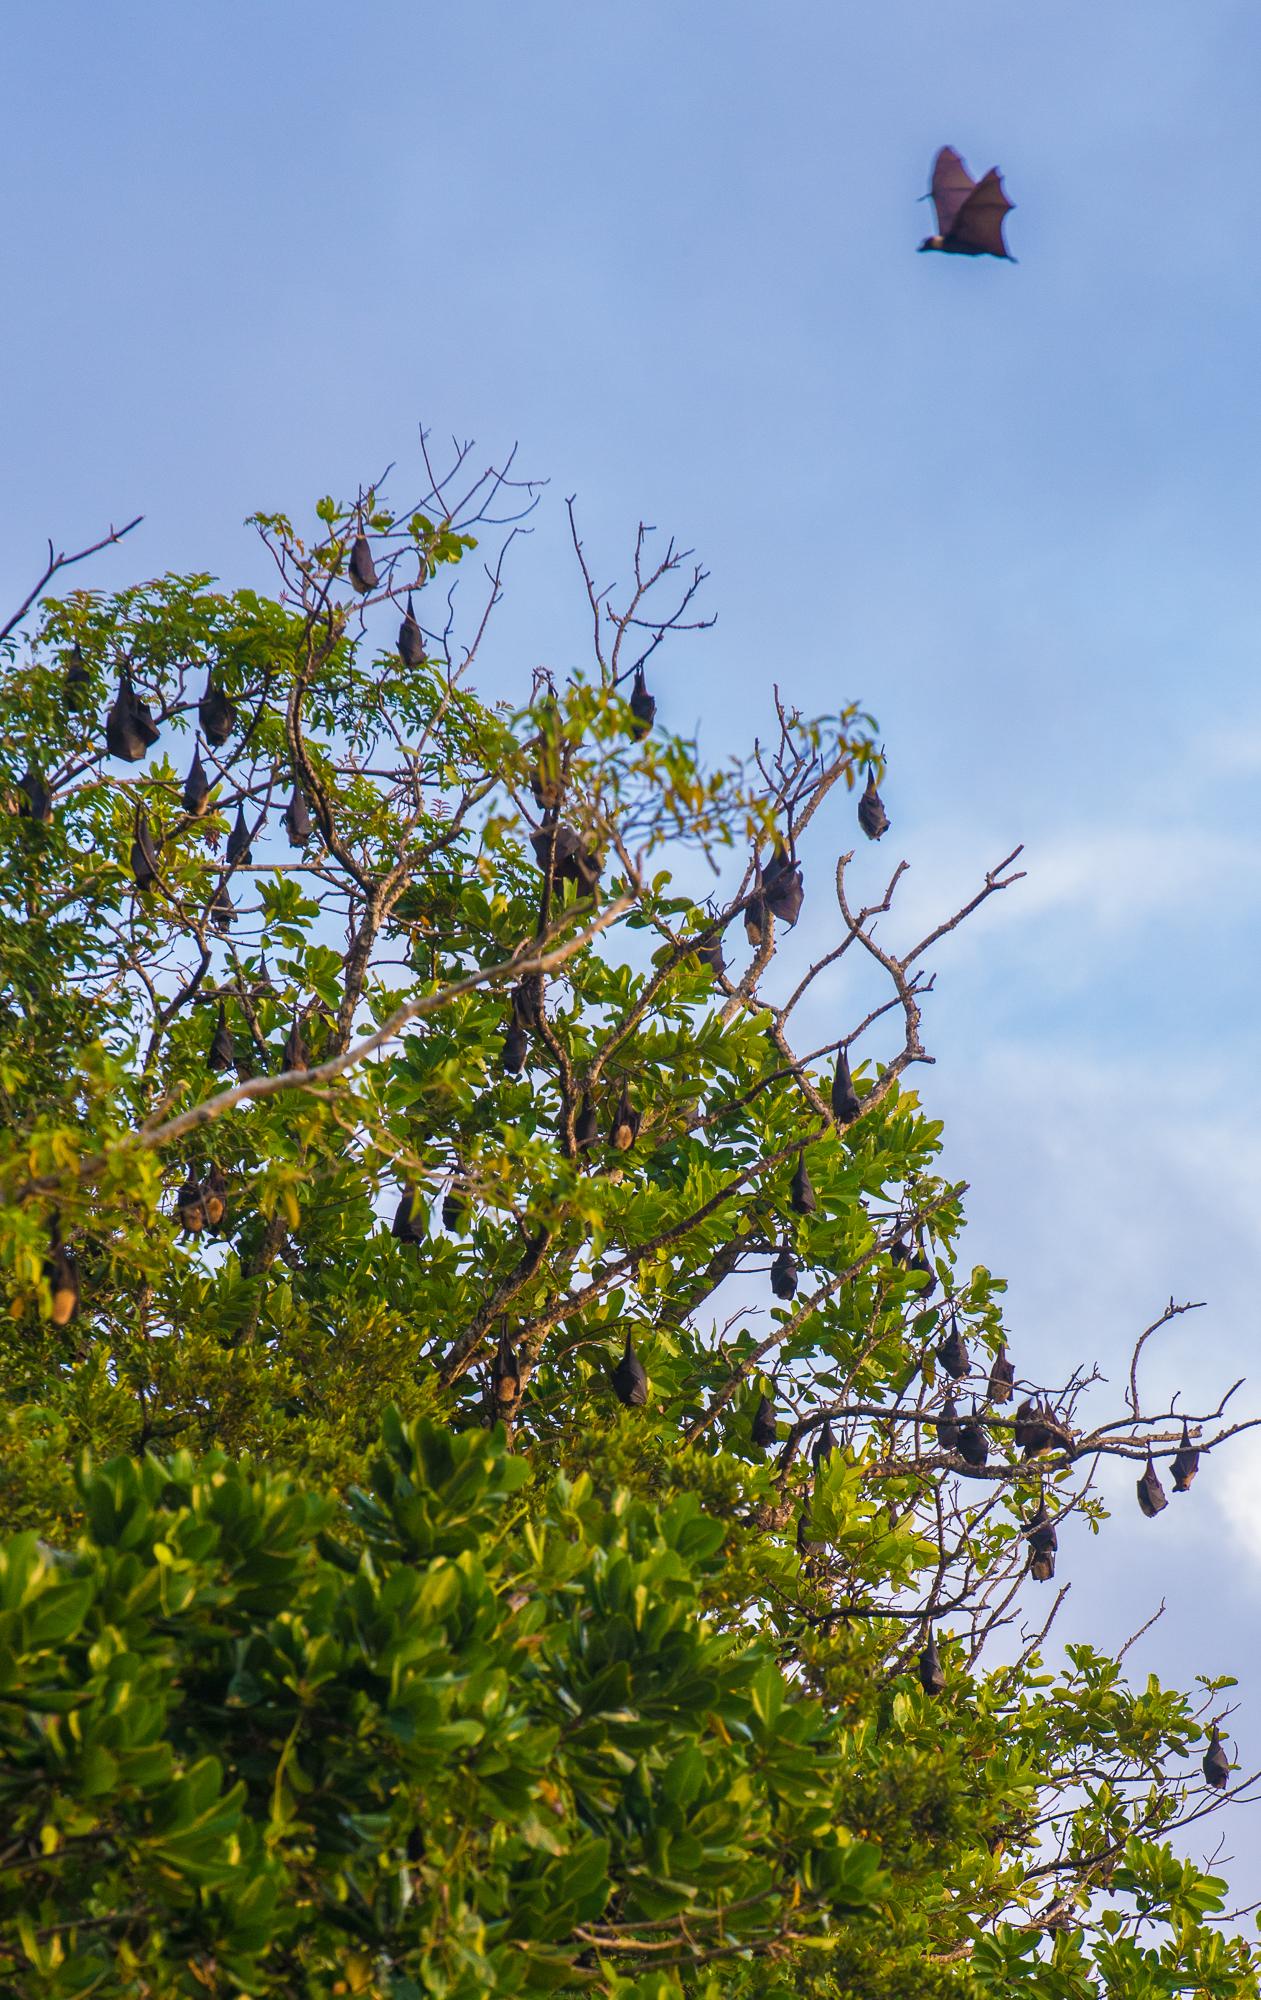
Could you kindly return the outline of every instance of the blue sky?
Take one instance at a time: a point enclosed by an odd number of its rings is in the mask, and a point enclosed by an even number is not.
[[[697,546],[719,623],[658,676],[661,714],[721,755],[762,718],[770,680],[811,710],[859,698],[880,717],[894,833],[861,869],[908,857],[907,912],[937,913],[1021,839],[1031,876],[941,954],[921,1091],[948,1128],[950,1169],[973,1183],[974,1254],[1008,1274],[1015,1346],[1112,1365],[1171,1294],[1210,1301],[1170,1339],[1153,1379],[1214,1389],[1254,1365],[1261,1261],[1261,1116],[1257,1014],[1261,743],[1257,527],[1261,480],[1261,293],[1255,276],[1261,17],[1250,3],[972,5],[945,15],[907,4],[508,5],[129,5],[26,9],[9,24],[3,157],[9,302],[2,324],[3,602],[23,595],[48,535],[70,544],[140,510],[146,526],[88,579],[105,586],[172,566],[265,583],[243,516],[351,489],[393,458],[416,483],[416,424],[476,439],[486,462],[518,439],[522,468],[550,480],[478,681],[485,693],[520,694],[530,665],[581,659],[586,625],[564,533],[562,497],[574,491],[596,566],[617,576],[641,516]],[[1241,1664],[1261,1606],[1261,1448],[1242,1446],[1154,1524],[1139,1520],[1126,1479],[1106,1539],[1083,1548],[1064,1626],[1120,1641],[1167,1595],[1171,1611],[1133,1662],[1181,1674]],[[1015,267],[915,256],[932,153],[944,142],[1007,174]],[[806,859],[819,886],[853,827],[840,805]],[[1259,1762],[1256,1711],[1240,1729]]]

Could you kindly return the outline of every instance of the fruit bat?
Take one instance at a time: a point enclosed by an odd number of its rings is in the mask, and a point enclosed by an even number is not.
[[[770,1275],[771,1290],[777,1299],[788,1301],[795,1296],[798,1285],[798,1268],[789,1246],[783,1245],[771,1266]]]
[[[550,870],[555,881],[572,881],[581,893],[592,893],[599,880],[601,870],[599,860],[584,844],[574,829],[561,825],[544,827],[532,833],[530,839],[538,867],[545,874]]]
[[[425,1852],[425,1841],[423,1832],[420,1827],[416,1826],[409,1832],[406,1847],[406,1856],[408,1861],[414,1864],[418,1863],[423,1859]]]
[[[1067,1443],[1066,1434],[1048,1404],[1033,1405],[1026,1403],[1017,1412],[1017,1429],[1016,1442],[1023,1445],[1023,1458],[1027,1460]],[[1021,1435],[1020,1410],[1028,1410]]]
[[[282,1070],[288,1071],[308,1068],[308,1053],[300,1021],[295,1018],[285,1042],[282,1052]]]
[[[198,704],[198,715],[207,741],[212,747],[219,748],[226,742],[237,721],[237,711],[233,703],[215,686],[212,675],[208,672],[205,690]]]
[[[312,824],[306,799],[300,787],[296,783],[292,795],[283,815],[288,840],[291,848],[302,849],[311,836]]]
[[[379,579],[368,541],[364,533],[358,532],[353,543],[348,572],[350,581],[355,590],[361,594],[366,594],[379,586]]]
[[[50,1230],[48,1254],[43,1266],[43,1275],[49,1286],[51,1295],[51,1317],[54,1324],[60,1327],[67,1325],[79,1311],[80,1297],[79,1281],[75,1261],[62,1243],[60,1236],[59,1217],[54,1214],[50,1222]]]
[[[527,1036],[515,1013],[504,1035],[501,1056],[504,1071],[511,1076],[519,1076],[525,1068],[527,1053]]]
[[[243,804],[239,804],[236,819],[229,836],[226,851],[226,861],[229,868],[239,864],[249,865],[252,858],[249,829],[244,815]]]
[[[958,1450],[960,1428],[957,1417],[957,1410],[953,1397],[948,1395],[942,1407],[940,1415],[934,1420],[938,1445],[942,1451],[953,1453]]]
[[[838,1048],[836,1067],[831,1092],[831,1106],[833,1115],[839,1124],[850,1122],[860,1114],[860,1102],[855,1091],[845,1048]]]
[[[628,1407],[641,1407],[646,1403],[648,1390],[648,1377],[634,1349],[629,1328],[626,1335],[623,1356],[612,1373],[612,1386],[622,1404]]]
[[[595,1144],[598,1138],[598,1125],[597,1116],[589,1093],[584,1092],[580,1111],[574,1121],[574,1137],[577,1147],[584,1150]]]
[[[81,693],[92,685],[92,677],[84,664],[81,647],[76,643],[72,649],[63,683],[64,693],[71,699],[77,701]]]
[[[888,1245],[887,1253],[891,1261],[895,1266],[904,1267],[909,1266],[912,1260],[912,1253],[903,1236],[896,1236]]]
[[[987,1463],[989,1454],[988,1442],[983,1429],[974,1411],[973,1415],[960,1423],[957,1451],[970,1467],[978,1470],[984,1468]]]
[[[504,1405],[511,1405],[517,1401],[521,1390],[521,1381],[517,1356],[508,1336],[507,1323],[505,1319],[501,1324],[497,1350],[491,1369],[491,1379],[496,1401]]]
[[[641,1113],[632,1105],[627,1085],[623,1084],[618,1104],[610,1127],[609,1142],[618,1151],[627,1151],[634,1145],[641,1125]]]
[[[768,1448],[778,1443],[778,1424],[774,1403],[767,1395],[763,1393],[754,1414],[751,1430],[752,1442],[760,1448]]]
[[[1136,1483],[1136,1490],[1140,1508],[1145,1517],[1153,1518],[1168,1505],[1167,1497],[1157,1475],[1152,1457],[1149,1451],[1144,1472]]]
[[[1188,1491],[1198,1471],[1200,1452],[1191,1445],[1187,1423],[1183,1421],[1181,1446],[1172,1460],[1173,1486],[1174,1493],[1184,1493]]]
[[[798,1552],[803,1557],[819,1556],[825,1549],[826,1543],[812,1539],[812,1522],[809,1507],[803,1507],[798,1522],[796,1539]]]
[[[710,938],[696,946],[696,955],[699,961],[714,977],[721,978],[726,976],[727,969],[721,945],[721,935]]]
[[[1015,1375],[1014,1366],[1007,1357],[1006,1346],[1003,1342],[993,1363],[989,1377],[988,1392],[989,1400],[1000,1405],[1011,1400]]]
[[[936,1291],[939,1280],[935,1268],[920,1248],[909,1260],[909,1270],[926,1276],[928,1281],[919,1294],[920,1304],[926,1304]]]
[[[461,1233],[467,1224],[470,1207],[467,1184],[462,1178],[454,1178],[443,1199],[441,1215],[443,1228],[450,1233]]]
[[[18,817],[47,825],[52,820],[52,795],[42,776],[36,768],[28,764],[17,784],[18,799],[17,810]]]
[[[159,733],[146,704],[135,696],[128,668],[124,666],[120,672],[118,693],[107,715],[105,735],[108,754],[129,762],[140,761],[156,741]]]
[[[806,1215],[815,1213],[817,1209],[817,1200],[808,1174],[804,1152],[798,1156],[797,1165],[792,1180],[789,1199],[792,1210],[799,1215]]]
[[[201,816],[205,811],[210,789],[210,783],[197,748],[183,787],[182,802],[185,812],[194,817]]]
[[[414,614],[412,596],[409,591],[406,604],[406,614],[399,628],[397,647],[402,663],[409,668],[418,668],[424,665],[426,658],[423,635]]]
[[[760,894],[755,894],[746,902],[743,914],[744,925],[748,942],[755,949],[760,947],[764,939],[767,911],[764,899]]]
[[[408,1244],[421,1244],[427,1240],[427,1232],[420,1210],[420,1197],[410,1184],[404,1184],[391,1228],[391,1234],[396,1240]]]
[[[1029,1570],[1034,1579],[1041,1582],[1053,1579],[1055,1572],[1055,1561],[1058,1544],[1056,1530],[1047,1513],[1043,1496],[1037,1513],[1024,1529],[1029,1543]]]
[[[216,932],[223,933],[230,929],[236,919],[236,910],[225,881],[221,882],[209,907],[208,913],[210,924]]]
[[[136,885],[141,892],[146,892],[153,887],[158,878],[158,857],[146,816],[142,808],[137,805],[135,821],[135,833],[130,855],[131,868]]]
[[[200,1233],[206,1221],[205,1207],[201,1188],[190,1169],[187,1177],[176,1196],[176,1207],[182,1231],[186,1234],[193,1235]]]
[[[636,740],[642,739],[651,729],[656,715],[656,700],[647,689],[642,666],[636,666],[629,706],[633,719],[632,732]]]
[[[226,1020],[225,1004],[220,1000],[217,1023],[207,1056],[207,1061],[210,1068],[217,1071],[224,1071],[232,1067],[234,1056],[233,1036]]]
[[[526,977],[510,992],[510,1000],[514,1016],[524,1028],[538,1027],[543,1019],[543,976],[536,973]]]
[[[1222,1790],[1227,1786],[1231,1767],[1230,1761],[1221,1742],[1218,1726],[1213,1724],[1209,1746],[1202,1762],[1202,1769],[1206,1780],[1212,1788]]]
[[[946,1338],[936,1351],[938,1360],[947,1374],[956,1381],[963,1379],[969,1373],[970,1361],[967,1346],[959,1331],[956,1318],[952,1311],[950,1318],[950,1329]]]
[[[891,824],[876,786],[874,768],[868,764],[866,787],[858,802],[858,818],[861,829],[869,839],[879,840],[888,829]]]
[[[944,1690],[946,1682],[940,1659],[934,1630],[930,1626],[927,1643],[919,1658],[918,1667],[919,1679],[924,1692],[934,1698]]]
[[[763,899],[768,909],[790,927],[794,926],[800,914],[803,898],[802,872],[800,866],[783,847],[778,846],[763,875]]]
[[[937,154],[932,171],[931,194],[937,216],[938,234],[925,239],[919,246],[921,251],[941,251],[968,256],[991,255],[997,258],[1011,260],[1003,238],[1003,220],[1013,205],[1006,196],[998,168],[991,168],[979,182],[974,182],[958,152],[945,146]]]
[[[211,1228],[218,1230],[224,1225],[227,1214],[227,1184],[225,1176],[217,1164],[212,1164],[202,1186],[202,1197],[206,1221]]]
[[[829,1419],[826,1419],[822,1429],[817,1435],[810,1454],[812,1466],[817,1470],[832,1454],[836,1448],[836,1439]]]

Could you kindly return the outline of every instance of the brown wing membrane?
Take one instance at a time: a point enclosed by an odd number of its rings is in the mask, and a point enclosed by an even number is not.
[[[989,254],[1002,258],[1009,258],[1002,231],[1004,217],[1014,205],[1006,197],[998,169],[991,169],[975,186],[957,212],[952,228],[947,232],[949,249],[972,254]]]
[[[976,186],[959,154],[952,147],[943,147],[938,153],[934,162],[931,181],[931,193],[937,217],[938,233],[944,237],[950,235],[958,215]]]

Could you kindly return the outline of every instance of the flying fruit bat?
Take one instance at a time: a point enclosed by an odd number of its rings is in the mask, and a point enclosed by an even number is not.
[[[930,1627],[926,1646],[919,1657],[918,1670],[921,1685],[927,1696],[936,1697],[945,1689],[946,1681],[941,1664],[934,1630]]]
[[[528,1047],[526,1033],[514,1012],[503,1039],[501,1058],[504,1071],[511,1076],[519,1076],[525,1068]]]
[[[779,1299],[789,1301],[795,1296],[798,1286],[798,1266],[789,1246],[785,1244],[778,1253],[770,1268],[770,1281],[773,1294]]]
[[[932,170],[931,195],[936,212],[938,233],[923,240],[918,249],[970,256],[988,255],[1012,261],[1003,238],[1003,220],[1013,205],[1006,196],[998,168],[991,168],[979,182],[974,182],[958,152],[945,146],[937,154]]]
[[[142,893],[151,889],[158,880],[158,857],[147,818],[142,808],[136,807],[134,838],[130,854],[130,863],[136,886]]]
[[[833,1115],[838,1123],[848,1123],[858,1116],[861,1106],[854,1087],[845,1047],[839,1047],[837,1053],[837,1061],[831,1092],[831,1106]]]
[[[817,1209],[817,1200],[808,1174],[804,1152],[798,1158],[791,1185],[789,1200],[791,1209],[797,1214],[806,1215],[815,1213]]]
[[[1231,1765],[1221,1741],[1218,1726],[1213,1723],[1209,1747],[1202,1761],[1202,1768],[1206,1781],[1213,1789],[1224,1790],[1229,1780]]]
[[[866,786],[859,800],[857,812],[860,828],[870,840],[879,840],[888,829],[891,824],[876,786],[874,768],[868,764]]]
[[[207,1055],[208,1066],[213,1070],[226,1071],[232,1067],[234,1059],[233,1037],[227,1022],[224,1002],[220,1000],[217,1023]]]
[[[236,908],[231,898],[226,881],[221,882],[209,906],[208,915],[211,926],[217,933],[224,933],[232,927],[236,917]]]
[[[631,1334],[628,1328],[622,1358],[612,1372],[612,1385],[616,1394],[623,1405],[629,1407],[641,1407],[646,1403],[648,1390],[648,1377],[634,1349]]]
[[[937,1441],[941,1450],[952,1453],[958,1451],[960,1429],[956,1407],[953,1397],[948,1395],[935,1422]]]
[[[293,849],[303,849],[311,835],[312,823],[306,799],[301,787],[296,784],[283,816],[289,844]]]
[[[1058,1542],[1056,1530],[1048,1515],[1044,1496],[1040,1501],[1038,1512],[1024,1529],[1029,1545],[1029,1570],[1035,1581],[1045,1582],[1053,1579]]]
[[[187,775],[182,792],[182,803],[185,811],[189,816],[198,817],[205,812],[210,789],[210,783],[200,756],[200,749],[195,749],[194,758]]]
[[[410,1184],[404,1184],[391,1227],[391,1234],[397,1240],[406,1244],[421,1244],[427,1240],[427,1232],[420,1210],[419,1194]]]
[[[952,1310],[950,1317],[948,1336],[936,1350],[937,1358],[945,1372],[956,1381],[963,1379],[969,1373],[970,1361],[967,1346],[959,1331],[956,1318]]]
[[[51,1317],[54,1324],[60,1327],[67,1325],[79,1311],[80,1297],[79,1281],[75,1261],[61,1242],[59,1218],[55,1213],[50,1221],[49,1249],[43,1268],[43,1275],[49,1286],[51,1295]]]
[[[511,1405],[518,1400],[522,1387],[517,1356],[508,1336],[507,1323],[505,1319],[501,1324],[497,1350],[491,1369],[491,1379],[496,1401],[504,1405]]]
[[[632,733],[636,740],[642,739],[651,729],[656,715],[656,700],[647,689],[642,666],[636,666],[629,706],[633,720]]]
[[[836,1439],[829,1419],[825,1419],[824,1427],[817,1435],[810,1454],[812,1466],[817,1470],[832,1454],[836,1448]]]
[[[1191,1445],[1187,1423],[1183,1421],[1181,1446],[1172,1460],[1173,1486],[1174,1493],[1184,1493],[1188,1491],[1198,1471],[1200,1452]]]
[[[229,868],[239,864],[249,865],[252,858],[249,829],[244,815],[243,804],[239,804],[236,819],[229,836],[226,851],[226,862]]]
[[[63,683],[63,690],[67,697],[76,702],[83,691],[91,687],[92,677],[84,664],[81,647],[76,643],[72,649]]]
[[[303,1034],[300,1020],[295,1017],[282,1051],[282,1072],[308,1068],[308,1052]]]
[[[443,1228],[450,1233],[461,1233],[467,1225],[470,1205],[467,1182],[458,1177],[452,1180],[443,1199],[441,1215]]]
[[[368,541],[362,530],[356,535],[352,548],[348,571],[350,582],[356,591],[365,595],[379,586],[379,579]]]
[[[1157,1474],[1152,1457],[1149,1451],[1144,1472],[1135,1484],[1140,1509],[1146,1518],[1153,1518],[1168,1505],[1168,1500]]]
[[[623,1084],[619,1101],[610,1126],[609,1141],[616,1151],[625,1152],[633,1146],[638,1135],[641,1122],[641,1114],[631,1103],[627,1085]]]
[[[200,1233],[206,1221],[206,1214],[202,1191],[190,1168],[187,1178],[176,1195],[176,1208],[183,1234],[194,1235]]]
[[[52,817],[52,795],[42,776],[36,768],[28,764],[22,776],[17,782],[17,816],[45,825],[50,824]]]
[[[989,1452],[988,1441],[975,1412],[960,1423],[957,1449],[959,1454],[970,1467],[977,1470],[984,1468],[988,1461]]]
[[[237,721],[237,711],[233,703],[215,686],[212,674],[208,670],[206,687],[198,705],[198,715],[207,741],[212,747],[219,748],[227,741]]]
[[[211,1228],[218,1230],[224,1225],[227,1214],[227,1184],[225,1176],[217,1164],[212,1164],[201,1189],[206,1221]]]
[[[584,1092],[580,1110],[574,1121],[574,1137],[577,1148],[585,1150],[595,1144],[598,1138],[598,1125],[597,1116],[589,1092]]]
[[[159,733],[146,704],[135,696],[128,668],[124,666],[120,671],[118,694],[107,715],[105,735],[108,753],[122,760],[132,762],[140,761],[156,741]]]
[[[800,914],[803,898],[802,872],[800,866],[782,845],[778,845],[763,875],[763,899],[768,909],[790,927],[794,926]]]
[[[414,614],[412,596],[410,591],[407,596],[405,617],[400,625],[397,642],[397,649],[404,665],[414,669],[425,665],[426,658],[423,635]]]
[[[754,1414],[751,1430],[752,1440],[755,1445],[761,1448],[768,1448],[778,1443],[778,1424],[774,1403],[767,1395],[763,1393]]]
[[[1011,1400],[1015,1375],[1014,1366],[1007,1356],[1006,1344],[1002,1343],[991,1369],[988,1386],[989,1401],[998,1404],[1004,1404]]]

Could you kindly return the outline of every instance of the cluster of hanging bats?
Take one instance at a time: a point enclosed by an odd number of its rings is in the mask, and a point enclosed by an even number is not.
[[[919,249],[1010,260],[1002,225],[1011,208],[997,168],[974,181],[957,151],[946,146],[935,157],[930,190],[939,228]],[[794,926],[803,902],[802,868],[790,850],[778,843],[743,906],[746,935],[755,948],[764,940],[767,915]],[[600,858],[576,830],[560,823],[551,809],[530,839],[535,859],[549,885],[570,882],[582,897],[594,893],[601,873]],[[158,727],[124,667],[105,727],[106,750],[126,762],[141,761],[158,738]],[[932,1425],[940,1449],[980,1472],[990,1457],[979,1399],[962,1415],[949,1391]],[[542,977],[535,974],[513,989],[500,1058],[506,1075],[517,1078],[527,1066],[530,1031],[542,1022]],[[185,1233],[224,1230],[229,1199],[224,1175],[213,1163],[202,1179],[191,1171],[175,1202]],[[1071,1433],[1047,1403],[1026,1398],[1014,1410],[1013,1441],[1025,1461],[1073,1444]],[[65,1325],[79,1310],[78,1275],[53,1213],[46,1270],[55,1325]],[[1058,1541],[1044,1494],[1023,1532],[1028,1544],[1028,1573],[1039,1583],[1054,1578]],[[504,1318],[489,1373],[495,1405],[514,1411],[524,1388],[523,1371]],[[622,1354],[608,1379],[622,1405],[641,1408],[648,1400],[649,1380],[628,1328]],[[208,745],[222,748],[238,723],[237,710],[210,676],[197,709]],[[130,866],[138,889],[145,894],[159,882],[160,857],[143,811],[137,807]],[[837,1125],[847,1125],[862,1112],[844,1045],[838,1048],[830,1102]],[[614,1152],[627,1153],[637,1141],[642,1118],[624,1082],[605,1135]],[[427,1241],[419,1189],[406,1185],[393,1218],[392,1235],[403,1244]],[[935,1359],[953,1384],[972,1372],[967,1347],[953,1310]],[[41,775],[29,766],[18,784],[18,812],[34,821],[51,821],[52,797]],[[859,826],[869,839],[880,840],[890,824],[871,766],[858,805]],[[922,1276],[921,1302],[930,1298],[938,1278],[923,1250],[898,1237],[890,1247],[891,1261]],[[633,736],[642,738],[653,726],[657,707],[638,665],[628,703]],[[427,654],[409,592],[396,646],[405,666],[420,667]],[[206,813],[212,783],[196,749],[181,799],[190,818]],[[792,1301],[798,1286],[798,1262],[786,1242],[770,1265],[770,1289],[780,1301]],[[380,583],[369,543],[361,528],[353,543],[348,576],[362,595]],[[283,815],[290,846],[304,849],[313,830],[307,801],[297,783]],[[1007,1405],[1014,1394],[1015,1370],[1002,1344],[987,1377],[987,1403]],[[468,1225],[472,1202],[467,1184],[457,1178],[443,1197],[443,1228],[457,1233]],[[935,1698],[947,1685],[931,1623],[917,1669],[924,1692]],[[751,1419],[751,1439],[761,1450],[777,1446],[780,1432],[773,1400],[763,1393]],[[1136,1488],[1141,1512],[1154,1519],[1169,1503],[1150,1454]],[[584,1093],[572,1125],[575,1147],[585,1152],[600,1143],[600,1119],[589,1093]],[[1201,1768],[1211,1788],[1225,1789],[1232,1768],[1215,1723]],[[1184,1420],[1181,1444],[1172,1459],[1173,1491],[1187,1493],[1200,1463]],[[207,1061],[220,1072],[234,1064],[232,1037],[221,1000]],[[788,1203],[798,1216],[816,1212],[817,1203],[803,1153],[792,1178]],[[227,871],[250,862],[252,834],[240,805],[226,849]],[[695,957],[717,977],[726,973],[718,925],[694,941]],[[235,916],[224,878],[207,913],[213,928],[226,931]],[[816,1473],[837,1445],[829,1419],[817,1435],[809,1457]],[[75,647],[66,676],[66,694],[74,700],[91,681]],[[296,1020],[284,1049],[285,1069],[304,1067],[308,1058]],[[558,790],[541,765],[532,787],[539,806],[554,808]],[[802,1512],[797,1536],[802,1554],[814,1553],[808,1511]]]

